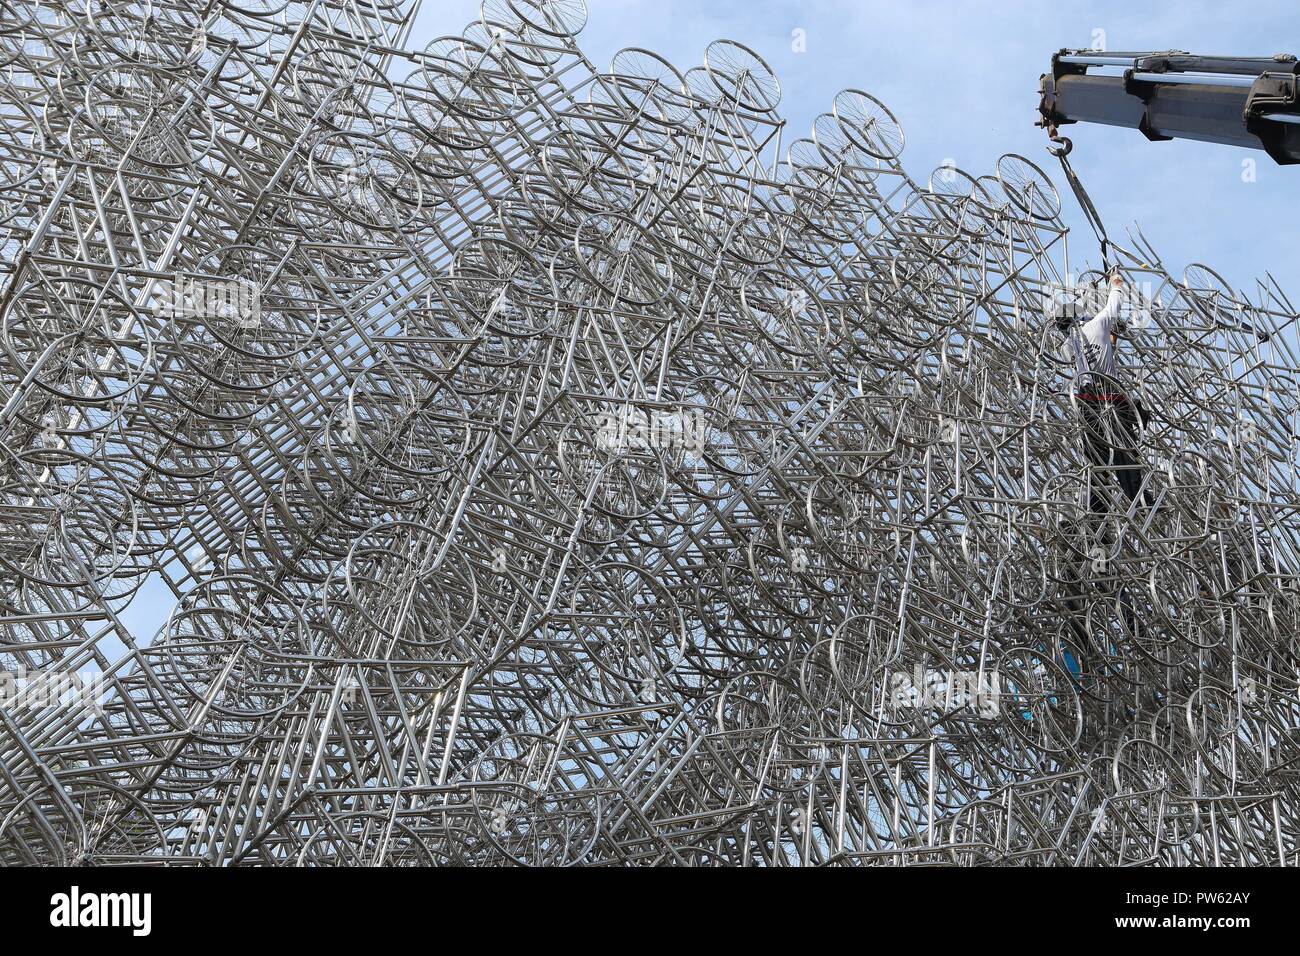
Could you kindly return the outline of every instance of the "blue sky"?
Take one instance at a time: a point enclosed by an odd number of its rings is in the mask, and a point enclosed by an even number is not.
[[[1038,79],[1060,47],[1090,47],[1096,30],[1103,30],[1109,51],[1182,49],[1197,54],[1270,56],[1278,52],[1300,53],[1300,29],[1294,0],[1260,0],[1246,8],[1205,0],[1050,2],[1040,0],[588,0],[589,21],[578,42],[598,67],[607,68],[614,53],[628,45],[653,49],[683,70],[700,64],[708,42],[724,36],[752,47],[775,69],[784,89],[779,113],[789,121],[793,139],[807,134],[814,116],[828,110],[838,90],[858,87],[881,98],[902,122],[908,139],[902,162],[919,182],[948,158],[973,176],[991,173],[998,157],[1007,151],[1023,154],[1050,171],[1062,193],[1074,250],[1096,262],[1096,245],[1045,147],[1045,131],[1035,127]],[[1137,221],[1175,276],[1192,261],[1210,265],[1236,286],[1250,287],[1252,278],[1270,270],[1293,299],[1300,299],[1300,266],[1288,228],[1300,204],[1300,167],[1277,167],[1264,153],[1185,141],[1150,144],[1137,131],[1078,125],[1066,130],[1076,144],[1071,158],[1113,236],[1123,243],[1126,226]],[[479,0],[426,0],[411,38],[412,47],[461,30],[479,14]],[[1256,182],[1242,182],[1242,160],[1256,160]],[[805,30],[807,52],[792,51],[792,31]]]

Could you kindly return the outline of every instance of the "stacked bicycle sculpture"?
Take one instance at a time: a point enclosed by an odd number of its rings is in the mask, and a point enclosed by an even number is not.
[[[3,482],[0,504],[0,862],[207,865],[449,864],[620,865],[1294,863],[1300,850],[1300,670],[1295,309],[1271,280],[1241,294],[1199,265],[1171,278],[1139,236],[1119,256],[1130,285],[1127,389],[1154,413],[1138,449],[1152,503],[1131,504],[1083,452],[1066,347],[1046,317],[1066,299],[1095,309],[1096,273],[1071,276],[1057,193],[1035,165],[1011,155],[979,179],[945,167],[920,184],[901,168],[902,128],[869,94],[843,91],[805,139],[783,135],[777,79],[751,50],[719,40],[685,73],[646,50],[624,49],[603,69],[580,53],[583,0],[488,0],[466,32],[402,53],[414,10],[400,0],[6,1],[0,6]],[[169,590],[174,607],[157,633],[131,633],[122,618]]]

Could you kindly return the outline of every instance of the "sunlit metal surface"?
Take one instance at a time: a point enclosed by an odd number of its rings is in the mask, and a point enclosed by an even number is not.
[[[779,81],[747,47],[721,39],[687,72],[637,48],[593,65],[574,43],[587,18],[582,0],[489,0],[465,33],[404,53],[413,7],[383,0],[0,4],[0,222],[3,463],[0,467],[0,862],[193,865],[1291,864],[1298,854],[1297,447],[1296,310],[1271,280],[1239,292],[1201,265],[1171,276],[1139,236],[1118,253],[1129,287],[1126,389],[1154,414],[1137,448],[1152,502],[1131,504],[1085,455],[1066,347],[1047,317],[1067,299],[1095,311],[1099,275],[1071,275],[1057,190],[1029,160],[1007,155],[984,177],[945,167],[919,182],[902,169],[903,129],[869,94],[847,89],[801,140],[781,128]],[[162,590],[176,603],[158,633],[131,633],[120,617],[136,595]]]

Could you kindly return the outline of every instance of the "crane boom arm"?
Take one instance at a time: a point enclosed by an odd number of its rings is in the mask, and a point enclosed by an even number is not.
[[[1151,140],[1190,139],[1265,150],[1280,164],[1300,164],[1300,63],[1293,54],[1266,58],[1201,57],[1179,52],[1153,53],[1100,53],[1089,50],[1062,50],[1053,56],[1052,73],[1041,76],[1040,124],[1052,130],[1071,123],[1088,122],[1138,129]]]

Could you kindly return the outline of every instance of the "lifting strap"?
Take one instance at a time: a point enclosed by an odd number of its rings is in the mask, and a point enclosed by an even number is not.
[[[1057,158],[1083,212],[1100,244],[1104,272],[1110,272],[1109,254],[1109,240],[1102,220],[1086,189],[1074,171],[1068,159],[1068,155],[1072,149],[1072,142],[1052,129],[1049,135],[1055,145],[1050,145],[1046,148]]]

